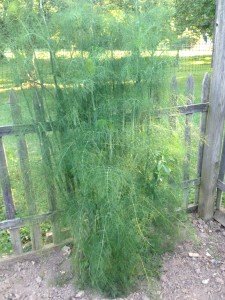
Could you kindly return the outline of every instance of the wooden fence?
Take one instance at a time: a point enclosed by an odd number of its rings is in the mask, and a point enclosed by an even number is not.
[[[33,251],[43,248],[40,226],[41,223],[47,220],[52,222],[53,243],[57,245],[60,241],[60,230],[58,219],[56,188],[55,184],[51,181],[52,175],[45,173],[45,179],[48,188],[47,192],[49,212],[38,216],[37,211],[35,198],[36,198],[32,180],[28,149],[26,141],[26,135],[32,133],[37,135],[39,139],[42,159],[44,165],[51,165],[51,156],[47,132],[53,130],[54,124],[46,123],[43,103],[36,89],[33,104],[35,115],[35,124],[25,125],[24,126],[20,107],[15,92],[11,91],[9,99],[13,124],[0,127],[0,164],[1,184],[7,220],[0,222],[0,230],[8,230],[10,234],[13,251],[14,254],[21,254],[23,251],[20,233],[20,228],[26,226],[30,227],[32,247]],[[201,175],[202,160],[204,144],[204,138],[208,108],[210,79],[209,75],[206,73],[202,87],[202,101],[198,104],[193,104],[194,94],[194,80],[192,76],[189,76],[186,83],[186,106],[177,106],[178,98],[178,84],[175,76],[172,80],[171,87],[171,99],[172,108],[168,109],[163,109],[156,112],[157,116],[169,115],[171,127],[175,129],[177,125],[177,115],[184,115],[185,121],[184,139],[186,151],[184,161],[183,174],[184,201],[186,208],[190,211],[194,211],[197,209],[199,194],[199,187]],[[4,137],[10,135],[17,136],[17,147],[21,173],[29,215],[27,218],[17,218],[15,212],[16,211],[11,187],[10,176],[7,165],[7,159],[4,147]],[[194,113],[201,113],[200,134],[201,138],[199,144],[197,172],[197,178],[190,178],[191,139],[192,117]],[[222,181],[225,173],[225,166],[221,166],[220,180],[218,187],[225,192],[225,185]],[[196,188],[195,198],[193,203],[189,205],[190,193],[190,189],[194,187]],[[219,206],[220,197],[218,193],[218,204]],[[225,149],[223,154],[225,158]],[[51,168],[50,172],[54,172]]]

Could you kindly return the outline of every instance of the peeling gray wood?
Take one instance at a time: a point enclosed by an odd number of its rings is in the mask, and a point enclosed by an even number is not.
[[[152,113],[152,115],[159,115],[163,114],[173,116],[175,116],[179,114],[183,114],[185,115],[197,113],[207,112],[208,110],[209,103],[200,103],[198,104],[188,104],[184,106],[178,106],[170,108],[160,109],[162,110],[157,110]]]
[[[23,125],[25,124],[21,124],[19,125],[10,125],[0,126],[0,136],[16,135],[20,135],[21,133],[26,134],[35,133],[36,131],[37,126],[35,124],[31,124]],[[52,131],[54,128],[54,123],[46,122],[43,125],[46,131]]]
[[[184,137],[185,147],[186,151],[183,166],[183,181],[185,182],[190,180],[190,170],[191,150],[191,130],[192,114],[188,114],[185,118],[185,130]],[[191,105],[193,101],[194,93],[194,80],[192,76],[190,75],[187,80],[186,85],[186,89],[187,105]],[[190,189],[184,189],[184,204],[186,208],[188,207],[189,199]]]
[[[0,175],[1,186],[3,194],[4,203],[5,205],[6,215],[7,219],[14,219],[15,217],[15,208],[13,200],[12,192],[11,187],[9,173],[8,171],[6,158],[2,137],[0,137],[0,171],[1,177]],[[20,233],[18,229],[12,229],[14,230],[10,230],[10,233],[11,241],[14,253],[18,254],[22,253],[22,246],[20,237]]]
[[[200,178],[198,178],[194,179],[185,181],[183,181],[183,189],[189,188],[191,187],[195,187],[200,185]]]
[[[203,157],[203,153],[205,141],[206,122],[207,120],[207,112],[203,113],[202,112],[200,123],[200,139],[198,153],[198,160],[197,171],[197,175],[200,179],[201,176],[202,166]],[[207,103],[209,102],[210,84],[210,75],[207,73],[206,73],[203,80],[202,85],[202,93],[201,97],[202,103]],[[200,187],[196,188],[195,199],[195,203],[198,203],[199,199],[199,195],[200,189],[198,188]]]
[[[216,206],[217,209],[220,209],[222,197],[222,191],[225,192],[225,189],[219,187],[223,184],[225,172],[225,135],[224,137],[222,151],[220,166],[219,174],[218,179],[217,185],[218,189],[217,191]]]
[[[13,265],[17,262],[21,262],[24,260],[34,260],[38,257],[42,258],[44,254],[45,255],[61,248],[65,245],[69,245],[74,244],[74,240],[72,238],[68,238],[57,245],[51,244],[46,245],[41,249],[40,250],[32,251],[18,255],[11,255],[5,256],[2,258],[0,258],[0,265],[2,266],[6,265],[7,267],[11,264]]]
[[[219,209],[221,210],[216,210],[213,217],[215,220],[224,226],[225,226],[225,210],[223,209]]]
[[[217,188],[223,192],[225,192],[225,183],[220,180],[218,180],[217,183]]]
[[[171,96],[170,101],[172,105],[172,107],[176,107],[177,106],[178,96],[178,83],[176,77],[177,76],[173,76],[171,83]],[[176,129],[176,116],[170,116],[170,122],[172,129]]]
[[[54,176],[53,175],[53,168],[50,147],[50,142],[45,130],[42,124],[46,124],[45,115],[43,100],[37,89],[35,92],[33,99],[33,103],[36,121],[38,125],[37,130],[38,137],[39,137],[41,153],[42,156],[43,166],[45,170],[45,178],[47,190],[48,198],[49,210],[52,212],[57,212],[56,193],[55,183],[53,180]],[[52,220],[53,234],[53,240],[56,244],[60,242],[60,225],[58,221],[55,216]]]
[[[27,146],[25,138],[25,135],[22,133],[17,136],[17,146],[19,159],[25,195],[27,203],[28,209],[30,215],[37,215],[36,202],[35,195],[31,178],[31,173],[29,159]],[[16,97],[15,92],[11,91],[9,99],[11,110],[12,118],[15,125],[19,125],[23,124],[23,121],[20,107],[18,103],[18,99]],[[40,249],[42,243],[40,225],[38,224],[31,224],[30,228],[31,232],[31,236],[32,248],[34,250]]]
[[[210,92],[210,105],[207,118],[206,131],[206,141],[203,152],[203,162],[202,166],[201,179],[199,203],[199,207],[198,211],[200,216],[205,220],[209,220],[213,218],[214,213],[217,188],[217,181],[219,174],[219,170],[221,154],[225,116],[225,42],[225,0],[218,0],[216,21],[215,40],[215,47],[213,63],[213,69]]]
[[[50,212],[48,213],[47,213],[39,215],[31,216],[23,218],[7,219],[9,220],[1,221],[0,224],[0,230],[4,230],[16,228],[20,228],[27,225],[36,224],[47,221],[47,220],[51,220],[53,216],[53,214],[54,213]]]

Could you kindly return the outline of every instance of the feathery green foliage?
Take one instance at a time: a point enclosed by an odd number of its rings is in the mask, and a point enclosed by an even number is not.
[[[171,248],[178,232],[179,224],[182,214],[179,210],[181,195],[180,187],[182,151],[179,128],[171,131],[170,123],[152,116],[153,110],[165,104],[162,100],[167,76],[166,72],[171,62],[157,53],[158,47],[166,47],[171,38],[171,27],[170,10],[167,1],[120,1],[116,4],[112,1],[72,1],[66,0],[53,3],[40,1],[38,6],[34,0],[30,12],[12,15],[13,11],[11,6],[8,22],[19,24],[18,33],[9,46],[15,57],[9,61],[15,83],[22,87],[30,113],[34,119],[33,108],[26,90],[26,84],[30,83],[36,90],[35,95],[44,102],[48,120],[54,120],[54,130],[50,147],[52,155],[54,172],[52,180],[57,183],[57,193],[60,199],[60,204],[64,209],[64,222],[68,223],[75,241],[74,262],[80,283],[105,292],[109,295],[114,296],[126,293],[144,273],[147,277],[153,273],[155,257]],[[40,60],[41,48],[45,48],[45,58]],[[18,0],[17,10],[23,2]]]

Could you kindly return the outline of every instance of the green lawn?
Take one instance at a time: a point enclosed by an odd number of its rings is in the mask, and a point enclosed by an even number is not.
[[[201,86],[203,77],[206,72],[210,72],[211,57],[208,56],[194,57],[180,59],[179,66],[171,69],[168,75],[168,85],[166,97],[169,97],[170,91],[169,82],[175,74],[178,82],[179,102],[180,105],[185,103],[185,88],[187,77],[191,74],[193,75],[195,82],[195,95],[194,102],[198,104],[201,100]],[[9,93],[11,88],[15,89],[21,105],[24,122],[28,123],[32,120],[28,108],[32,93],[29,84],[24,85],[24,93],[18,87],[14,87],[11,78],[11,73],[9,68],[7,62],[1,61],[0,68],[0,126],[12,123],[9,102]],[[17,153],[16,137],[5,137],[4,141],[11,181],[12,189],[18,217],[26,216],[28,214],[19,166],[19,163]],[[38,213],[43,213],[48,211],[46,188],[44,180],[40,180],[43,176],[43,169],[41,163],[41,157],[39,143],[35,135],[29,134],[27,138],[30,160],[36,198]],[[0,255],[3,253],[7,253],[11,250],[8,232],[0,231]],[[198,140],[197,136],[194,135],[192,140],[193,144],[192,167],[192,174],[194,175],[196,168],[196,164]],[[5,214],[3,200],[1,192],[0,193],[0,221],[5,220]],[[28,241],[30,237],[28,228],[24,228],[20,231],[24,242]],[[193,117],[193,132],[198,131],[199,116]],[[45,232],[51,230],[49,224],[42,224],[43,237]],[[178,118],[182,124],[184,123],[185,117]],[[51,83],[50,78],[47,83]]]

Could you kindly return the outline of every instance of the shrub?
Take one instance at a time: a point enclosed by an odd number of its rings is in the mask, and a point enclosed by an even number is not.
[[[32,25],[26,14],[21,13],[13,22],[18,22],[24,26],[10,46],[16,57],[8,62],[13,69],[14,81],[23,88],[29,110],[33,115],[33,110],[23,84],[28,82],[35,87],[37,96],[44,101],[48,120],[55,120],[51,148],[54,170],[53,181],[58,183],[58,194],[65,212],[63,217],[70,227],[75,242],[74,253],[74,263],[80,283],[105,292],[112,297],[126,293],[143,274],[150,276],[153,272],[157,256],[170,248],[178,231],[181,214],[179,210],[181,194],[180,187],[182,150],[179,141],[179,133],[171,130],[168,122],[152,116],[153,110],[165,104],[162,100],[165,90],[167,73],[171,60],[158,54],[157,50],[159,45],[166,47],[171,35],[170,11],[165,1],[118,1],[68,1],[47,3],[36,12],[36,5],[32,9]],[[40,48],[48,48],[41,59]]]

